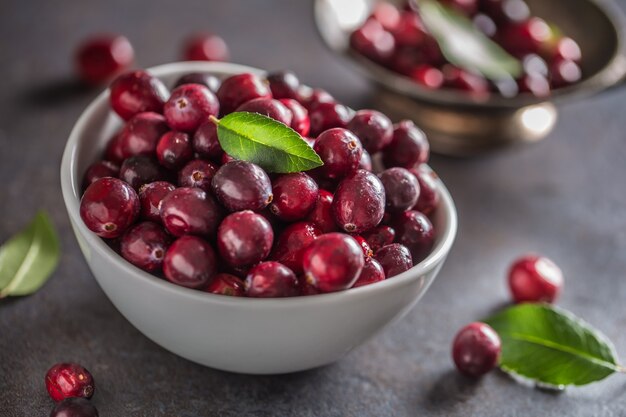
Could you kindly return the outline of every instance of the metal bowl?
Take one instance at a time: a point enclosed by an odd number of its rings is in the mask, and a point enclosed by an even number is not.
[[[578,42],[584,55],[581,64],[583,79],[574,85],[554,90],[551,96],[545,99],[537,98],[529,94],[521,94],[511,99],[494,94],[480,100],[456,90],[429,90],[353,52],[349,46],[349,34],[363,23],[378,0],[316,0],[314,5],[317,28],[326,45],[352,62],[358,70],[375,82],[379,87],[377,94],[380,107],[395,118],[411,118],[428,134],[433,150],[440,153],[454,155],[465,155],[479,153],[487,150],[517,143],[538,141],[550,133],[557,120],[557,105],[597,93],[619,84],[626,78],[626,44],[624,36],[626,20],[620,9],[611,0],[526,0],[533,14],[556,24],[569,36]],[[396,4],[402,1],[392,0]]]

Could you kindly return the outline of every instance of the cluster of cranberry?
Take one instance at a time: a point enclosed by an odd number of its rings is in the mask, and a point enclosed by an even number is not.
[[[513,97],[520,93],[528,93],[538,97],[548,96],[552,90],[578,82],[581,78],[581,70],[579,66],[581,51],[577,43],[571,38],[561,35],[559,29],[538,17],[531,16],[529,9],[524,0],[440,0],[470,18],[477,28],[515,57],[519,59],[523,68],[523,73],[517,80],[505,79],[494,82],[486,79],[482,76],[454,66],[447,61],[435,39],[426,29],[419,14],[419,7],[412,1],[408,1],[403,10],[398,10],[394,5],[384,2],[378,3],[373,12],[363,25],[353,32],[350,39],[352,48],[371,60],[409,78],[428,89],[448,88],[464,91],[477,96],[488,96],[492,91],[506,97]]]
[[[508,283],[512,298],[515,303],[534,302],[551,303],[555,301],[563,286],[563,274],[559,267],[552,261],[544,256],[529,255],[517,259],[510,268],[508,275]],[[497,365],[501,351],[501,341],[499,336],[489,325],[479,322],[475,322],[466,326],[459,331],[454,340],[452,350],[452,356],[455,364],[461,373],[474,377],[484,375]]]
[[[96,85],[109,81],[116,75],[130,67],[134,61],[134,50],[130,42],[125,36],[117,34],[102,34],[92,36],[84,40],[77,49],[75,58],[77,73],[84,82]],[[210,33],[198,33],[190,36],[184,41],[181,58],[188,61],[229,61],[229,50],[224,40],[217,35]]]
[[[430,155],[426,136],[412,122],[403,121],[395,125],[383,114],[373,110],[355,111],[339,103],[327,92],[302,85],[292,72],[273,73],[264,78],[247,72],[221,80],[209,74],[194,73],[183,76],[170,94],[160,80],[141,70],[120,75],[110,86],[110,106],[126,123],[108,143],[103,160],[90,165],[84,176],[84,192],[79,211],[86,226],[113,246],[131,264],[179,285],[218,294],[255,297],[284,297],[339,291],[376,282],[404,272],[430,254],[436,235],[429,216],[439,202],[434,174],[424,165]],[[253,163],[231,158],[220,146],[214,117],[236,111],[257,112],[291,127],[307,141],[324,163],[312,171],[277,175],[268,173]],[[379,153],[387,169],[375,176],[370,155]]]
[[[58,363],[49,369],[45,377],[45,385],[51,399],[57,403],[51,412],[50,417],[98,417],[97,409],[88,401],[93,395],[95,390],[95,385],[94,380],[89,371],[79,364],[73,363]]]

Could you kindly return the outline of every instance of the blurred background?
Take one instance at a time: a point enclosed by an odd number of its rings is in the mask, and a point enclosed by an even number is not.
[[[452,255],[426,297],[409,316],[333,366],[293,375],[257,377],[229,374],[202,367],[168,353],[145,338],[116,311],[93,280],[71,232],[61,197],[58,174],[61,155],[71,128],[85,107],[104,88],[87,88],[75,80],[73,55],[77,46],[86,36],[104,31],[125,34],[134,47],[137,67],[148,67],[181,59],[183,40],[193,32],[209,30],[222,36],[230,48],[231,61],[270,70],[292,69],[305,84],[326,89],[351,108],[379,108],[375,88],[346,61],[326,48],[316,32],[311,0],[105,1],[64,0],[60,2],[0,0],[0,78],[4,81],[0,93],[0,242],[5,240],[29,220],[39,207],[49,211],[60,233],[64,250],[60,268],[37,295],[0,302],[0,416],[48,415],[50,404],[41,381],[47,367],[57,361],[74,359],[91,368],[99,384],[94,402],[103,416],[204,415],[237,416],[367,416],[418,415],[474,416],[523,414],[549,416],[625,416],[624,380],[615,376],[602,383],[556,395],[528,389],[497,372],[473,384],[455,374],[449,356],[449,344],[456,330],[470,319],[484,316],[508,300],[504,277],[507,266],[519,253],[538,252],[553,258],[565,272],[566,288],[559,303],[599,327],[626,357],[625,313],[626,227],[624,180],[626,173],[626,120],[623,116],[626,90],[615,90],[561,106],[557,128],[542,142],[464,159],[433,155],[431,165],[449,188],[459,211],[460,230]],[[617,6],[626,10],[626,0],[618,0]]]

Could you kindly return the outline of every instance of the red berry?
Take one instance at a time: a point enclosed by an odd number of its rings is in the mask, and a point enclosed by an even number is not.
[[[384,29],[382,25],[377,21],[373,19],[368,19],[363,26],[354,31],[350,36],[350,46],[363,55],[376,62],[383,62],[389,59],[393,54],[396,45],[396,41],[393,35]]]
[[[246,277],[245,282],[246,295],[249,297],[263,298],[268,297],[290,297],[299,295],[299,283],[293,271],[278,262],[268,261],[259,264],[251,269]]]
[[[306,249],[316,238],[322,234],[319,228],[314,224],[310,222],[299,222],[290,225],[280,234],[270,258],[283,264],[292,270],[297,274],[303,273],[302,264],[303,255]]]
[[[276,99],[297,99],[298,95],[298,90],[300,86],[300,81],[294,73],[290,71],[285,71],[283,72],[275,72],[268,75],[267,80],[273,96]]]
[[[308,112],[299,102],[294,99],[280,99],[279,101],[291,112],[292,118],[290,127],[302,136],[305,137],[309,134],[310,128],[310,121],[309,117]]]
[[[232,266],[237,267],[241,267],[253,265],[267,258],[271,250],[274,238],[274,234],[270,223],[262,216],[251,211],[247,210],[230,214],[223,220],[218,229],[217,234],[217,246],[222,259]]]
[[[221,37],[210,33],[194,34],[185,41],[183,56],[184,60],[191,61],[229,61],[229,51],[226,43]]]
[[[312,210],[307,217],[307,220],[316,225],[323,233],[327,233],[337,231],[337,228],[332,211],[333,194],[325,190],[319,190],[317,202]]]
[[[439,69],[429,65],[423,64],[424,65],[419,65],[411,70],[409,74],[410,78],[422,86],[429,89],[436,90],[442,87],[444,83],[444,77],[443,73]]]
[[[106,161],[99,161],[93,164],[89,167],[85,173],[83,181],[83,189],[85,189],[91,184],[97,180],[101,178],[107,177],[111,177],[115,178],[119,176],[120,167],[114,163],[104,160]]]
[[[546,97],[550,95],[550,84],[546,77],[538,73],[529,73],[518,80],[518,86],[520,92],[526,92],[530,93],[536,97]]]
[[[169,248],[166,253],[163,264],[163,271],[166,278],[171,282],[178,285],[190,288],[201,288],[206,286],[214,276],[216,271],[216,259],[214,251],[210,244],[198,237],[192,236],[182,236],[173,243]]]
[[[215,294],[240,297],[245,295],[245,286],[243,281],[239,278],[233,275],[225,273],[216,274],[211,282],[204,290],[204,291]]]
[[[181,132],[170,131],[163,135],[158,142],[156,150],[156,154],[160,164],[165,167],[171,170],[179,169],[193,157],[193,150],[190,139],[188,134]]]
[[[142,269],[150,272],[160,270],[162,266],[163,260],[171,239],[165,230],[160,226],[151,222],[144,222],[138,224],[127,231],[121,239],[120,252],[125,259],[134,265]]]
[[[165,103],[163,111],[168,124],[172,129],[193,132],[202,124],[206,122],[210,116],[218,116],[220,106],[217,97],[206,86],[198,84],[185,84],[173,90],[169,100]]]
[[[95,389],[94,379],[87,369],[78,364],[72,363],[58,363],[48,370],[45,377],[46,388],[50,396],[55,402],[59,402],[67,398],[75,397],[86,398],[91,398]]]
[[[359,170],[352,175],[341,181],[334,195],[332,208],[335,221],[340,228],[350,233],[359,233],[377,226],[381,221],[384,215],[385,209],[385,191],[381,181],[376,175],[364,170]]]
[[[376,282],[383,281],[385,278],[385,273],[380,263],[374,259],[369,259],[365,264],[362,271],[357,280],[352,287],[355,288],[375,283]]]
[[[474,322],[461,329],[454,339],[452,350],[453,359],[458,370],[464,374],[473,377],[480,377],[496,367],[501,351],[501,342],[499,336],[491,327],[486,324],[478,322]]]
[[[420,212],[411,210],[403,213],[396,218],[394,222],[394,226],[396,233],[396,240],[408,248],[411,252],[413,264],[417,264],[427,257],[430,253],[434,244],[435,235],[433,226],[427,216]]]
[[[338,233],[330,233],[318,237],[305,251],[303,257],[303,268],[307,282],[323,292],[331,292],[344,290],[350,288],[357,279],[363,268],[365,262],[362,250],[357,241],[349,235]]]
[[[489,91],[489,85],[486,79],[480,75],[475,74],[453,66],[446,66],[444,69],[444,83],[446,87],[456,89],[467,92],[476,97],[482,98],[488,95]]]
[[[121,136],[121,132],[119,132],[111,137],[106,146],[105,151],[105,159],[117,164],[121,164],[125,158],[124,153],[122,149]]]
[[[173,184],[165,181],[158,181],[146,184],[140,187],[139,192],[139,197],[141,208],[141,216],[143,219],[158,223],[162,223],[160,212],[161,202],[166,196],[176,188]]]
[[[207,87],[214,93],[216,93],[221,83],[220,79],[216,76],[209,73],[196,72],[194,73],[189,73],[182,76],[178,79],[174,85],[174,88],[178,87],[185,84],[199,84],[203,85]]]
[[[357,242],[361,248],[363,252],[364,257],[366,261],[372,257],[373,256],[373,252],[366,239],[359,235],[352,235],[352,236]]]
[[[386,245],[376,251],[375,258],[382,266],[386,277],[390,278],[400,274],[410,269],[413,265],[411,254],[407,247],[401,244],[394,243],[392,244]]]
[[[514,262],[509,271],[508,281],[512,297],[516,303],[527,302],[546,302],[551,303],[555,301],[559,294],[563,285],[563,276],[559,267],[549,259],[544,257],[534,255],[530,255],[518,259]]]
[[[211,181],[218,169],[212,163],[199,159],[195,159],[186,164],[178,173],[178,185],[182,187],[192,187],[199,188],[207,192],[211,192]]]
[[[188,234],[204,236],[210,236],[214,235],[222,215],[220,208],[210,195],[198,188],[192,188],[182,187],[176,189],[165,196],[161,203],[160,213],[163,224],[170,233],[175,236],[182,236]]]
[[[510,24],[503,27],[500,37],[503,46],[512,54],[520,57],[530,53],[536,53],[545,47],[552,36],[552,32],[548,24],[542,19],[538,17],[533,17],[523,22]]]
[[[336,103],[321,103],[309,110],[310,127],[311,135],[316,136],[329,129],[336,128],[346,128],[352,117],[352,111],[346,106]]]
[[[119,35],[100,35],[89,38],[80,45],[76,55],[77,69],[81,78],[88,83],[93,84],[99,84],[107,81],[131,65],[134,59],[134,52],[130,43],[126,37]]]
[[[417,13],[410,11],[403,11],[397,25],[392,31],[395,41],[398,46],[416,47],[420,47],[428,36],[419,15]]]
[[[135,190],[139,190],[141,186],[152,182],[164,180],[167,174],[154,158],[146,155],[138,155],[126,159],[122,164],[120,170],[119,178],[132,186]]]
[[[130,225],[134,223],[139,213],[140,208],[139,199],[136,193],[130,185],[118,179],[106,177],[96,181],[89,186],[82,197],[80,205],[80,215],[86,226],[100,237],[107,238],[115,238],[121,236]]]
[[[307,86],[301,85],[298,91],[296,100],[301,104],[310,112],[314,108],[323,103],[336,103],[336,101],[331,94],[326,91],[322,89],[313,89]]]
[[[270,98],[255,98],[244,103],[235,110],[239,112],[246,112],[257,113],[271,118],[288,126],[290,126],[292,121],[293,116],[291,112],[284,104],[277,100]]]
[[[356,135],[365,149],[372,154],[377,152],[386,147],[390,142],[392,138],[393,132],[392,124],[388,117],[378,111],[372,110],[358,110],[348,125],[348,129]]]
[[[393,4],[385,2],[381,2],[376,4],[372,13],[372,17],[378,21],[387,30],[391,30],[397,26],[400,20],[400,11]]]
[[[409,171],[403,168],[397,167],[386,169],[378,175],[384,187],[386,196],[386,207],[388,211],[394,213],[403,212],[412,208],[417,203],[420,191],[419,183],[413,174]]]
[[[169,129],[165,119],[162,115],[151,112],[144,112],[136,115],[127,122],[120,133],[119,138],[120,155],[122,160],[133,156],[142,155],[151,155],[155,152],[159,140]]]
[[[221,166],[212,180],[212,189],[214,194],[221,203],[230,211],[250,210],[255,211],[261,210],[271,203],[273,199],[271,181],[263,169],[252,163],[245,161],[232,161]]]
[[[193,137],[193,148],[201,157],[208,158],[215,161],[219,161],[223,153],[224,153],[217,137],[217,128],[214,122],[208,121],[198,127]]]
[[[550,74],[553,88],[560,88],[580,81],[582,75],[581,68],[573,61],[557,59],[551,66]]]
[[[278,177],[274,180],[272,189],[273,197],[272,203],[269,206],[270,211],[281,220],[286,221],[293,221],[305,218],[312,210],[316,204],[318,198],[319,190],[317,183],[308,175],[302,171],[298,173],[285,174]]]
[[[394,243],[396,233],[394,229],[388,226],[384,225],[380,225],[363,233],[363,236],[367,241],[371,249],[375,252],[382,247]]]
[[[91,403],[91,402],[83,398],[67,398],[56,405],[50,413],[50,417],[98,417],[99,415],[96,408]]]
[[[161,113],[166,100],[169,94],[167,89],[160,80],[144,71],[139,70],[122,74],[116,78],[110,87],[110,104],[114,111],[123,119],[127,120],[138,113],[145,112],[154,112]]]
[[[359,164],[358,168],[366,170],[371,172],[373,168],[372,164],[372,160],[370,155],[364,148],[359,163]]]
[[[325,164],[316,170],[323,176],[332,179],[345,177],[357,170],[362,154],[362,146],[359,140],[353,133],[346,129],[340,128],[334,128],[325,131],[319,135],[314,145],[314,149]]]
[[[430,149],[428,141],[424,132],[417,127],[412,121],[404,120],[394,126],[393,135],[392,140],[383,153],[383,162],[386,167],[400,167],[409,169],[417,165],[428,161]]]
[[[413,209],[428,215],[432,213],[439,205],[440,197],[437,188],[437,174],[433,171],[429,170],[426,166],[421,165],[417,168],[412,168],[410,171],[418,180],[420,187],[420,194],[417,203]]]
[[[223,81],[217,93],[221,109],[221,114],[224,115],[232,112],[245,102],[257,98],[271,98],[271,92],[267,83],[255,74],[248,73],[244,73],[229,77]]]

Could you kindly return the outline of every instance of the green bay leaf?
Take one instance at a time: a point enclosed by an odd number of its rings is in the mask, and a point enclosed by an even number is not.
[[[491,80],[497,80],[517,78],[522,74],[522,64],[501,47],[477,29],[468,18],[449,7],[442,5],[438,1],[428,0],[418,0],[420,15],[426,27],[436,40],[447,60],[453,64],[469,71],[481,74]]]
[[[252,162],[260,166],[268,172],[281,173],[299,172],[309,170],[318,167],[323,164],[320,158],[298,133],[289,127],[268,117],[256,113],[242,112],[237,112],[227,115],[218,121],[217,133],[220,144],[226,153],[236,159]]]
[[[511,307],[485,320],[499,335],[502,341],[502,352],[499,365],[504,370],[551,386],[583,385],[600,380],[622,369],[618,364],[614,348],[607,338],[577,317],[567,311],[545,304],[533,304],[527,303]]]
[[[60,257],[60,244],[55,230],[47,214],[41,210],[25,229],[12,237],[0,247],[0,297],[28,295],[36,291],[41,287],[56,268]]]

